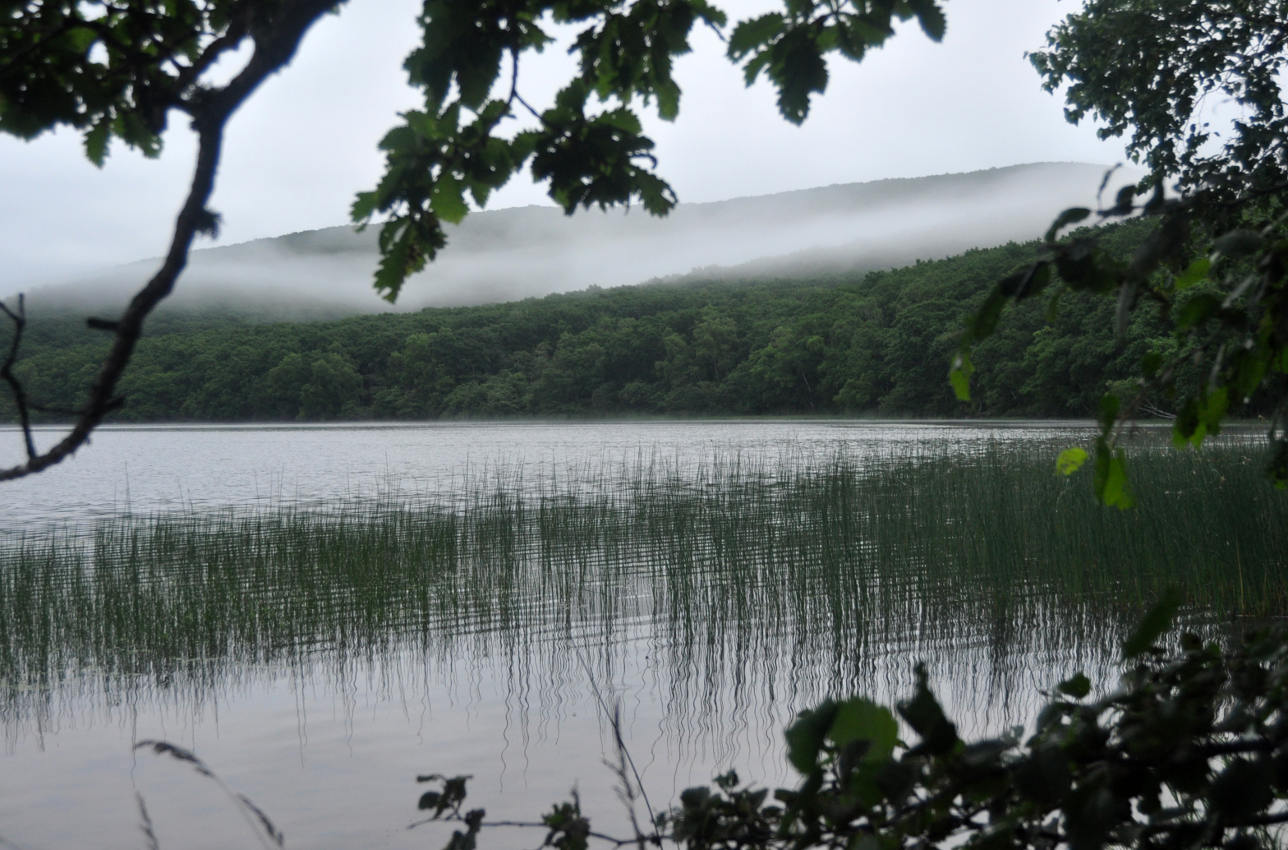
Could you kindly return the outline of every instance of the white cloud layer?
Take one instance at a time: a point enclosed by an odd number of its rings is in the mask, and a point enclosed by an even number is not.
[[[1097,141],[1092,127],[1071,127],[1064,120],[1059,99],[1045,93],[1022,53],[1041,46],[1045,30],[1073,7],[1050,0],[952,0],[947,6],[950,27],[943,45],[930,43],[913,25],[858,66],[834,60],[830,87],[803,128],[789,126],[775,114],[773,91],[763,82],[747,90],[713,34],[702,30],[695,41],[696,53],[680,61],[678,71],[685,93],[678,123],[649,122],[662,170],[684,201],[706,201],[854,181],[965,171],[1035,161],[1117,162],[1123,158],[1121,144]],[[414,0],[352,0],[339,14],[316,25],[292,65],[268,83],[232,120],[212,206],[224,216],[220,245],[344,223],[353,194],[374,184],[382,163],[375,146],[399,110],[416,105],[416,94],[406,87],[400,61],[416,39]],[[101,172],[85,161],[76,135],[62,132],[27,143],[0,137],[0,293],[10,293],[77,272],[162,254],[189,178],[194,149],[189,133],[182,127],[170,131],[162,159],[150,162],[118,146]],[[567,58],[550,51],[522,70],[525,96],[538,102],[552,91]],[[493,208],[549,202],[523,174],[494,199]],[[723,5],[735,19],[775,5],[769,0],[734,0]]]

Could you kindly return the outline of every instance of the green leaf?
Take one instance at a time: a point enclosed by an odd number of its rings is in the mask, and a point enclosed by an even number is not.
[[[1171,625],[1180,604],[1181,599],[1179,591],[1173,587],[1164,592],[1163,596],[1146,614],[1138,626],[1123,644],[1123,654],[1124,660],[1132,659],[1150,650]]]
[[[1048,262],[1039,262],[1032,266],[1028,275],[1022,282],[1020,288],[1013,294],[1017,301],[1040,293],[1049,285],[1052,279],[1052,265]]]
[[[745,83],[749,88],[754,83],[763,69],[769,65],[771,57],[768,51],[764,51],[755,55],[744,65],[743,72]]]
[[[350,213],[351,221],[359,223],[368,221],[375,212],[378,204],[378,195],[375,191],[357,192],[351,207]]]
[[[1235,229],[1224,234],[1213,242],[1214,252],[1222,256],[1235,257],[1247,255],[1261,249],[1265,243],[1265,239],[1258,231],[1247,229]]]
[[[802,124],[809,112],[811,94],[825,92],[829,76],[821,48],[811,30],[801,28],[790,31],[775,47],[775,60],[771,69],[771,75],[779,90],[778,103],[780,114],[792,124]]]
[[[102,168],[105,163],[108,151],[108,144],[111,137],[111,122],[104,118],[94,125],[84,136],[84,143],[87,158],[98,168]]]
[[[1098,419],[1102,432],[1107,433],[1110,431],[1117,420],[1120,410],[1120,402],[1116,395],[1107,392],[1100,400],[1100,409]]]
[[[967,353],[961,351],[955,358],[949,376],[956,398],[964,403],[970,401],[970,378],[974,371],[974,367]]]
[[[1281,490],[1288,489],[1288,440],[1281,436],[1271,440],[1272,447],[1266,467],[1266,474],[1277,489]]]
[[[1199,398],[1189,397],[1179,410],[1173,425],[1173,445],[1177,448],[1182,448],[1188,445],[1199,447],[1207,435],[1207,426],[1201,415]]]
[[[913,699],[898,703],[899,713],[923,740],[918,749],[934,754],[942,754],[951,751],[959,742],[956,727],[946,717],[938,701],[929,688],[925,666],[919,663],[916,668],[917,689]]]
[[[1197,284],[1206,278],[1211,268],[1211,260],[1207,257],[1201,257],[1196,259],[1181,273],[1174,279],[1174,287],[1177,292],[1183,291]]]
[[[1213,781],[1210,794],[1213,811],[1224,820],[1239,821],[1262,815],[1275,801],[1274,782],[1275,776],[1269,759],[1263,757],[1255,760],[1240,758],[1232,760]]]
[[[757,18],[741,21],[734,29],[729,38],[727,53],[728,57],[736,61],[755,49],[778,38],[783,33],[785,25],[784,15],[777,13],[770,13]]]
[[[1068,476],[1072,475],[1085,464],[1089,457],[1088,451],[1079,447],[1072,447],[1061,452],[1056,461],[1057,474]]]
[[[480,45],[480,49],[464,53],[456,70],[461,101],[468,107],[477,108],[486,100],[499,74],[502,58],[502,51],[499,44]]]
[[[1065,806],[1068,837],[1070,850],[1101,850],[1111,829],[1124,818],[1123,808],[1127,809],[1125,817],[1130,818],[1130,802],[1119,797],[1105,781],[1086,783],[1076,788]]]
[[[1063,210],[1054,221],[1046,233],[1044,239],[1048,242],[1054,241],[1059,231],[1068,226],[1082,221],[1090,216],[1091,210],[1084,207],[1076,207]]]
[[[817,767],[818,754],[833,723],[837,712],[837,706],[835,702],[827,700],[816,708],[802,712],[794,723],[785,730],[789,761],[801,774],[808,774]]]
[[[932,41],[941,42],[945,36],[947,24],[946,18],[942,10],[934,0],[910,0],[909,5],[913,8],[923,31]]]
[[[1018,765],[1015,772],[1015,789],[1023,799],[1034,801],[1043,806],[1053,806],[1068,792],[1072,778],[1068,756],[1060,746],[1045,745],[1032,750],[1030,756]]]
[[[1214,435],[1220,433],[1220,425],[1228,409],[1229,401],[1229,390],[1222,385],[1203,395],[1198,404],[1199,414],[1207,432]]]
[[[971,317],[968,326],[968,332],[971,339],[976,340],[984,339],[993,333],[1000,318],[1002,311],[1011,297],[1007,290],[1019,285],[1018,281],[1012,282],[1016,276],[1011,276],[999,283],[997,287],[988,295],[983,303]]]
[[[628,108],[619,108],[602,114],[593,120],[592,125],[599,125],[616,128],[630,135],[638,135],[642,129],[641,121],[634,111]]]
[[[676,198],[673,190],[666,182],[652,174],[645,172],[641,172],[636,177],[636,190],[646,211],[655,216],[663,216],[669,213],[676,205]]]
[[[463,220],[469,212],[468,206],[464,199],[462,185],[455,175],[449,172],[442,172],[434,183],[431,197],[434,214],[444,221],[455,224]]]
[[[1125,215],[1129,214],[1133,211],[1135,198],[1139,193],[1138,188],[1134,185],[1127,185],[1122,187],[1117,191],[1115,199],[1114,211],[1119,215]]]
[[[516,134],[510,143],[511,158],[516,169],[530,157],[541,139],[541,134],[537,131],[530,130]]]
[[[1186,302],[1177,313],[1176,323],[1179,330],[1186,330],[1203,322],[1220,311],[1222,303],[1221,299],[1212,293],[1200,293]]]
[[[678,117],[681,94],[681,89],[675,82],[669,80],[657,88],[656,93],[658,104],[658,114],[663,120],[673,121]]]
[[[1162,353],[1156,350],[1150,350],[1143,355],[1141,359],[1141,373],[1147,379],[1151,380],[1157,376],[1162,367],[1164,362],[1164,358]]]
[[[1102,436],[1098,441],[1097,445],[1094,487],[1097,497],[1102,504],[1124,510],[1133,507],[1134,501],[1129,488],[1125,456],[1121,449],[1111,450]]]
[[[886,761],[892,754],[897,740],[898,730],[897,722],[889,709],[862,698],[853,698],[838,705],[828,737],[839,748],[858,741],[871,742],[863,761],[872,762]]]
[[[1075,699],[1081,699],[1085,697],[1090,693],[1091,687],[1091,681],[1081,672],[1074,676],[1060,683],[1056,688],[1062,693]]]
[[[1110,461],[1108,471],[1100,491],[1100,498],[1105,505],[1125,510],[1134,506],[1134,499],[1130,492],[1124,455],[1119,450]]]

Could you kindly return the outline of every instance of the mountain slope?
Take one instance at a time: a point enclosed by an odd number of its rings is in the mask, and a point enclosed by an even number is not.
[[[1012,244],[894,270],[768,279],[705,279],[697,274],[667,282],[577,292],[501,304],[429,309],[413,314],[362,315],[329,322],[253,323],[162,316],[142,341],[119,389],[127,405],[112,415],[115,422],[225,421],[423,420],[450,417],[810,413],[916,416],[1009,415],[1054,416],[1089,415],[1106,386],[1132,377],[1145,351],[1168,344],[1168,325],[1149,307],[1136,312],[1124,338],[1115,335],[1114,301],[1085,293],[1068,293],[1055,320],[1048,323],[1046,299],[1031,299],[1011,308],[999,332],[977,347],[973,405],[957,404],[947,382],[948,364],[967,316],[996,281],[1036,254],[1038,243]],[[107,343],[104,337],[69,319],[33,327],[17,370],[31,398],[54,409],[78,404]],[[1105,231],[1102,242],[1111,253],[1129,257],[1153,224],[1135,220]],[[14,412],[7,396],[0,393],[0,419],[12,421]]]
[[[323,229],[194,252],[175,293],[163,306],[164,311],[214,309],[256,319],[325,318],[358,312],[405,311],[431,306],[491,303],[600,286],[629,284],[719,266],[736,266],[737,278],[868,270],[945,257],[968,249],[1036,238],[1062,207],[1093,203],[1106,168],[1097,164],[1047,163],[966,173],[841,185],[711,203],[683,204],[665,219],[650,218],[640,210],[582,212],[569,218],[553,207],[528,207],[476,213],[450,232],[450,245],[427,270],[410,281],[396,307],[378,298],[369,286],[376,258],[376,227],[359,234],[349,227]],[[30,311],[64,308],[111,313],[123,306],[132,291],[153,272],[154,262],[141,262],[31,293]]]

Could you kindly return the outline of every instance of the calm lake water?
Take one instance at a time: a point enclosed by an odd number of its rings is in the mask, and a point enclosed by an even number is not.
[[[467,480],[474,485],[494,479],[538,489],[557,479],[562,485],[599,483],[606,477],[648,468],[656,474],[685,476],[708,467],[713,459],[779,468],[804,466],[829,459],[838,452],[854,457],[908,454],[948,441],[967,452],[998,440],[1085,441],[1094,429],[1091,423],[1049,422],[975,424],[869,423],[846,421],[698,420],[678,422],[443,423],[426,425],[113,427],[100,429],[75,458],[33,478],[4,484],[7,510],[1,527],[11,530],[33,523],[76,522],[123,513],[328,504],[340,499],[413,499],[452,494]],[[22,460],[20,439],[14,429],[0,429],[0,462],[8,465]],[[38,430],[38,448],[54,443],[62,431]]]
[[[779,733],[795,712],[830,694],[857,692],[888,700],[907,694],[915,659],[926,660],[940,694],[967,733],[1027,721],[1039,691],[1078,669],[1104,675],[1118,634],[1101,622],[1073,622],[1031,610],[1021,619],[991,619],[965,607],[955,624],[930,619],[914,592],[871,623],[857,623],[841,601],[878,583],[868,567],[824,576],[805,560],[790,565],[802,578],[777,586],[773,564],[725,577],[703,553],[734,544],[701,540],[682,595],[658,578],[687,557],[685,534],[672,534],[645,556],[611,554],[615,542],[600,538],[588,553],[574,529],[558,558],[506,555],[524,570],[433,583],[407,616],[346,597],[285,635],[265,624],[292,603],[267,594],[250,576],[229,606],[225,631],[184,623],[182,597],[159,631],[193,629],[199,638],[171,652],[113,637],[116,623],[89,624],[96,635],[71,636],[56,622],[9,628],[10,651],[22,669],[1,670],[0,836],[7,847],[144,847],[140,798],[162,847],[254,846],[254,829],[222,789],[184,764],[131,748],[138,741],[158,738],[194,750],[233,792],[248,795],[276,822],[291,847],[437,847],[446,835],[434,827],[406,829],[416,819],[417,773],[473,774],[471,800],[495,817],[533,818],[575,785],[598,822],[620,823],[605,706],[619,706],[624,738],[655,806],[729,768],[766,783],[786,783]],[[653,481],[700,490],[735,481],[827,467],[841,457],[861,467],[934,449],[969,454],[1001,443],[1086,444],[1092,426],[1082,423],[940,425],[795,420],[257,427],[107,428],[71,461],[29,480],[5,484],[0,543],[11,550],[56,528],[68,540],[122,516],[242,516],[343,505],[348,512],[432,505],[443,511],[496,491],[539,505]],[[532,846],[538,836],[493,833],[492,846]],[[0,432],[0,461],[16,460],[18,435]],[[853,541],[833,564],[861,564],[863,541]],[[473,553],[486,551],[490,536],[481,524],[469,532]],[[450,600],[463,587],[492,601]],[[751,575],[768,590],[759,596],[741,584]],[[750,528],[736,534],[787,534],[791,529]],[[570,595],[548,594],[560,580],[575,584]]]

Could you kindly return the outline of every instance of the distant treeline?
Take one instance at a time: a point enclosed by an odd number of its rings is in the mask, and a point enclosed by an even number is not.
[[[964,319],[993,283],[1033,255],[1038,246],[1012,244],[895,270],[800,279],[681,281],[559,295],[504,304],[355,317],[323,322],[256,324],[240,315],[163,315],[151,324],[119,389],[127,400],[114,422],[428,419],[444,417],[611,416],[638,414],[849,414],[903,416],[1089,416],[1106,386],[1127,378],[1150,347],[1173,345],[1156,313],[1136,310],[1124,338],[1117,339],[1111,299],[1066,294],[1055,311],[1045,296],[1009,309],[995,335],[977,349],[973,402],[957,403],[947,383],[948,368]],[[97,367],[107,342],[78,319],[33,317],[17,370],[32,401],[51,408],[75,408]],[[1126,257],[1147,226],[1136,222],[1113,230],[1108,241]],[[14,410],[6,393],[0,412],[12,421]]]

